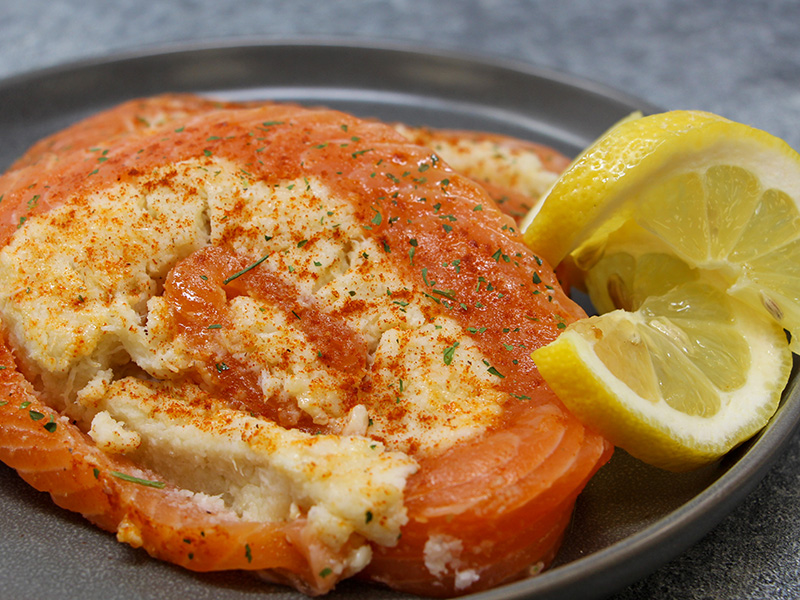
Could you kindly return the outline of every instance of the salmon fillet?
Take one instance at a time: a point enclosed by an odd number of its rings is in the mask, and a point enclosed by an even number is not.
[[[553,560],[580,490],[612,453],[609,443],[573,418],[540,377],[529,355],[585,313],[564,294],[550,267],[524,245],[512,218],[501,210],[474,173],[469,177],[453,169],[435,150],[388,125],[329,110],[268,103],[219,103],[191,96],[163,96],[126,103],[41,141],[0,177],[0,318],[0,458],[37,489],[150,555],[198,571],[242,569],[312,594],[323,594],[351,575],[423,595],[447,597],[483,590],[543,568]],[[554,172],[560,162],[540,148],[533,153]],[[506,179],[495,188],[513,189],[519,181]]]

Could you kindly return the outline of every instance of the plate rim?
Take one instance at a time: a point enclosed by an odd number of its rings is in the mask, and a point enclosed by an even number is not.
[[[34,68],[0,78],[0,89],[67,72],[98,67],[114,63],[137,61],[165,56],[213,51],[262,48],[293,47],[352,49],[358,51],[388,51],[422,58],[427,56],[506,70],[557,83],[625,104],[636,106],[647,112],[656,112],[664,109],[644,98],[591,78],[573,74],[567,71],[503,55],[478,53],[389,40],[385,41],[366,37],[351,39],[335,36],[299,35],[290,37],[226,36],[199,41],[177,41],[147,44],[128,49],[122,49],[75,58],[57,63]]]
[[[537,576],[464,597],[477,600],[509,600],[523,598],[548,599],[574,593],[588,581],[597,584],[591,597],[600,597],[619,590],[645,576],[682,553],[710,531],[753,491],[786,447],[800,422],[800,376],[795,368],[779,409],[766,428],[751,441],[751,447],[709,486],[673,511],[661,517],[641,530],[590,554],[555,567]],[[556,83],[649,112],[665,110],[644,99],[593,79],[514,58],[429,47],[424,45],[364,38],[347,39],[335,36],[302,36],[287,37],[234,37],[212,38],[202,42],[184,41],[152,44],[74,59],[28,70],[0,78],[0,91],[75,71],[96,68],[116,63],[203,52],[252,50],[257,48],[306,47],[318,50],[331,47],[356,51],[386,51],[422,58],[427,56],[490,68],[497,68]]]

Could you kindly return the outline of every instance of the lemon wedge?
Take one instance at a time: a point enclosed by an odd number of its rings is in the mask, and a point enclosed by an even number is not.
[[[552,388],[578,418],[603,434],[617,446],[649,464],[668,470],[685,471],[712,462],[763,428],[774,413],[791,369],[791,357],[782,328],[757,316],[749,307],[705,284],[693,283],[677,287],[663,297],[651,297],[635,312],[619,310],[573,323],[553,342],[532,353],[538,368]]]
[[[800,347],[800,156],[783,141],[760,130],[704,112],[674,111],[621,122],[581,154],[523,223],[525,239],[534,251],[570,274],[569,280],[585,287],[601,315],[570,326],[556,341],[532,354],[542,374],[561,399],[579,417],[633,455],[666,469],[683,470],[711,462],[761,429],[776,409],[791,370],[791,351]]]
[[[531,212],[522,225],[526,242],[553,266],[565,261],[582,273],[590,271],[602,258],[624,252],[636,260],[644,254],[660,254],[681,260],[689,269],[698,269],[720,286],[781,323],[793,335],[792,348],[800,349],[800,173],[800,155],[780,139],[757,129],[708,113],[696,111],[674,111],[624,121],[600,138],[569,167],[538,207]]]

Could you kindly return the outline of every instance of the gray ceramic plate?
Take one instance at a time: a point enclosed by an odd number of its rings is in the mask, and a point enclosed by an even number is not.
[[[226,46],[161,49],[156,52],[83,63],[37,72],[0,82],[0,168],[4,168],[33,141],[91,113],[133,97],[170,91],[203,93],[228,99],[264,98],[325,105],[362,115],[415,124],[495,131],[544,142],[572,156],[613,123],[633,110],[654,111],[646,103],[593,83],[522,65],[398,48],[353,46],[335,42],[239,43]],[[690,474],[674,475],[650,469],[620,452],[597,474],[578,501],[573,522],[555,568],[539,576],[475,596],[484,600],[599,598],[626,586],[676,556],[717,524],[760,480],[800,420],[800,392],[794,374],[780,410],[763,433],[712,467]],[[118,544],[111,535],[96,530],[79,517],[54,507],[47,496],[31,490],[7,467],[0,465],[0,591],[7,598],[93,599],[154,598],[235,599],[252,597],[265,587],[240,574],[196,575],[150,559],[143,553]],[[334,598],[404,598],[402,594],[357,583],[345,583],[333,594]],[[270,598],[300,598],[298,594],[282,589],[270,589]]]

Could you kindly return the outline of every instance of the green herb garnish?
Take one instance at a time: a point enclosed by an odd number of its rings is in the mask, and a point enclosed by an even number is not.
[[[443,360],[446,365],[450,365],[454,357],[455,351],[460,344],[456,341],[453,345],[445,349],[443,355]]]
[[[504,375],[497,370],[494,366],[490,366],[488,369],[489,373],[496,376],[500,378],[505,378],[505,375]]]
[[[269,257],[271,253],[267,253],[261,258],[252,264],[238,272],[230,276],[223,281],[223,284],[227,284],[235,279],[239,277],[258,266],[262,263]]]
[[[164,488],[166,484],[163,482],[144,479],[116,471],[111,471],[110,474],[115,477],[122,480],[141,485],[160,489]],[[94,474],[97,478],[97,473]]]

